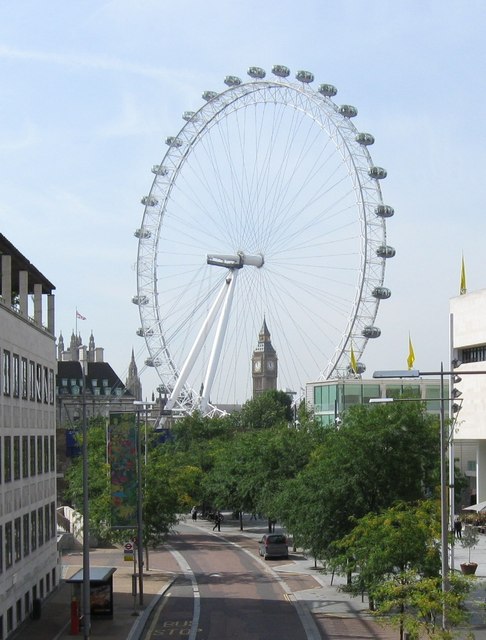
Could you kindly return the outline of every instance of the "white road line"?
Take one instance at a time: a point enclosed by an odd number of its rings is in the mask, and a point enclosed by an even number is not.
[[[200,594],[199,589],[195,575],[190,566],[181,554],[169,545],[166,546],[175,559],[186,577],[190,579],[192,585],[194,606],[193,612],[193,616],[190,633],[187,640],[195,640],[199,628],[200,612]]]

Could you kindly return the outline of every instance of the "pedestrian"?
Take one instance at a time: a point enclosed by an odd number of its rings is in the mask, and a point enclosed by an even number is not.
[[[214,526],[213,527],[213,531],[217,528],[218,531],[220,531],[220,526],[223,519],[222,513],[218,511],[215,516],[214,522],[215,522]]]
[[[197,507],[195,506],[193,506],[191,510],[191,514],[192,518],[193,521],[197,521]]]
[[[456,538],[462,539],[462,522],[458,514],[454,518],[454,534]]]

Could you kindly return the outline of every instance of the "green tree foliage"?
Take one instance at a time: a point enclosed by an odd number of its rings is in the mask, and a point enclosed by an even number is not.
[[[105,420],[100,417],[90,419],[87,430],[89,505],[89,525],[91,534],[102,542],[111,539],[110,526],[110,470],[107,462],[106,431]],[[82,456],[75,458],[66,473],[66,497],[70,505],[81,514],[83,507],[83,463]],[[78,433],[77,438],[80,448],[82,447],[82,434]]]
[[[277,425],[291,422],[293,418],[292,404],[292,400],[289,394],[283,391],[273,390],[269,390],[260,394],[253,399],[248,401],[243,405],[241,413],[239,415],[239,421],[241,428],[245,430],[267,429]]]
[[[420,402],[379,404],[368,406],[358,405],[347,411],[339,428],[330,428],[326,431],[324,442],[314,453],[307,467],[293,480],[286,485],[285,493],[280,496],[279,511],[288,528],[302,545],[322,560],[328,555],[331,543],[349,533],[353,526],[353,521],[369,513],[378,513],[398,501],[413,502],[428,496],[437,482],[438,450],[438,426],[435,419],[426,413]]]

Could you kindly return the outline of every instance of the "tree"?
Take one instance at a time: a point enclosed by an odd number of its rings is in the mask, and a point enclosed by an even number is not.
[[[110,526],[110,474],[109,465],[106,458],[106,431],[104,418],[94,417],[89,420],[87,432],[88,444],[88,475],[89,497],[89,528],[92,536],[101,541],[110,541],[112,537]],[[83,463],[82,456],[73,459],[66,473],[66,497],[71,506],[81,514],[83,507]],[[77,438],[80,448],[82,447],[82,434],[78,433]]]
[[[325,431],[323,443],[314,451],[309,463],[294,480],[289,481],[280,500],[280,512],[287,527],[299,541],[319,559],[324,559],[332,552],[331,543],[349,533],[353,527],[353,521],[370,513],[378,513],[399,501],[412,502],[422,499],[431,493],[438,482],[439,444],[438,425],[434,417],[427,414],[421,402],[377,404],[371,406],[357,405],[347,411],[339,428],[333,426]]]
[[[413,638],[423,637],[436,638],[444,637],[441,630],[444,598],[446,599],[448,625],[457,625],[468,619],[464,612],[464,599],[468,589],[464,580],[453,580],[449,594],[443,594],[440,572],[440,549],[437,541],[440,533],[440,508],[437,500],[427,500],[414,506],[403,503],[398,504],[378,514],[369,514],[359,519],[351,532],[334,545],[338,553],[333,564],[344,572],[353,572],[353,579],[348,589],[355,593],[367,592],[376,615],[387,616],[386,620],[397,626],[402,640],[406,631]]]

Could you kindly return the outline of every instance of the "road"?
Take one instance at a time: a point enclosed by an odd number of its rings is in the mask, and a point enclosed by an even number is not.
[[[180,534],[170,537],[171,554],[179,565],[179,576],[155,610],[146,628],[145,640],[159,640],[184,637],[190,640],[298,640],[320,640],[321,636],[308,610],[295,600],[286,582],[281,579],[257,555],[255,542],[242,537],[234,536],[235,541],[225,539],[186,525],[179,525]],[[279,560],[271,560],[272,565],[279,564]]]

